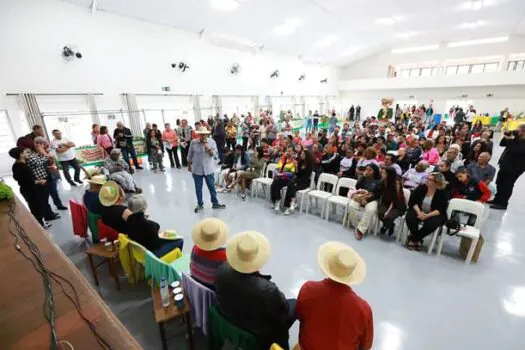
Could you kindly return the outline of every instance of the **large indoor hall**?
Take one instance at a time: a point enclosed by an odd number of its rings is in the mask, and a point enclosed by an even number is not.
[[[447,0],[443,1],[241,0],[5,0],[0,2],[0,250],[0,349],[84,349],[399,350],[523,349],[521,334],[525,326],[525,238],[522,230],[525,200],[525,3],[518,0]]]

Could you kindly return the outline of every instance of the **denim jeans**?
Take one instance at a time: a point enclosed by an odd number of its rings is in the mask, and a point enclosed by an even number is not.
[[[219,204],[216,193],[214,182],[214,174],[206,175],[200,175],[192,174],[194,180],[195,188],[198,204],[199,206],[203,206],[202,191],[203,184],[203,180],[205,181],[207,186],[210,193],[211,201],[213,205]]]
[[[154,252],[155,256],[159,257],[160,258],[174,250],[174,249],[179,248],[182,252],[184,241],[183,239],[169,240],[161,239],[162,243],[162,246]]]
[[[133,161],[134,166],[137,167],[139,166],[135,150],[133,146],[132,146],[128,148],[121,148],[122,155],[123,159],[130,165],[131,168],[130,158],[130,155]]]
[[[63,207],[63,203],[62,203],[58,193],[58,178],[54,178],[56,179],[50,179],[49,195],[50,195],[54,204],[57,208],[59,207]]]

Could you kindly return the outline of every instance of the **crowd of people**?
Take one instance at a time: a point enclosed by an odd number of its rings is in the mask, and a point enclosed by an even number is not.
[[[506,209],[516,181],[525,170],[525,124],[513,132],[504,131],[499,145],[504,148],[496,180],[496,170],[490,163],[494,146],[493,132],[479,123],[469,124],[468,120],[457,117],[453,125],[427,118],[427,108],[421,107],[396,113],[392,121],[380,121],[372,117],[353,122],[346,120],[332,128],[319,130],[313,112],[311,126],[303,133],[287,128],[281,131],[270,112],[261,112],[256,119],[249,112],[246,117],[217,117],[197,122],[192,129],[184,119],[173,130],[168,123],[161,132],[156,125],[147,123],[144,132],[148,161],[153,172],[164,171],[163,157],[167,152],[171,168],[187,167],[193,176],[197,200],[196,212],[203,209],[202,186],[206,182],[214,209],[224,209],[217,199],[217,192],[229,192],[238,187],[242,199],[246,201],[246,190],[254,179],[261,177],[266,164],[276,164],[269,190],[273,210],[291,215],[297,207],[296,193],[316,183],[322,173],[356,180],[355,189],[344,189],[336,195],[349,196],[349,221],[355,229],[355,239],[360,240],[373,229],[375,217],[381,222],[381,234],[394,235],[396,219],[404,215],[409,234],[406,247],[411,250],[421,250],[424,238],[446,223],[448,202],[452,198],[461,198],[490,204],[493,209]],[[361,282],[366,272],[364,262],[352,248],[340,242],[325,243],[318,250],[318,264],[328,279],[304,283],[297,300],[287,299],[269,277],[258,272],[270,258],[270,242],[263,234],[251,231],[240,233],[228,239],[228,226],[217,219],[207,219],[195,225],[192,233],[191,274],[198,282],[216,291],[219,311],[229,321],[255,335],[261,348],[267,349],[273,342],[288,349],[288,329],[296,320],[300,322],[299,344],[305,348],[370,349],[374,338],[371,307],[348,286]],[[66,210],[57,191],[57,184],[61,177],[58,166],[62,167],[65,179],[72,187],[83,183],[79,176],[84,169],[89,183],[82,200],[89,212],[99,215],[103,223],[117,232],[124,233],[160,258],[175,249],[183,249],[183,239],[167,240],[160,237],[161,227],[146,214],[147,202],[133,178],[133,169],[142,169],[137,158],[130,129],[119,122],[111,138],[106,126],[93,125],[92,140],[104,150],[106,158],[101,166],[91,171],[82,168],[75,156],[75,144],[61,135],[60,130],[52,130],[53,139],[48,141],[41,126],[34,126],[32,133],[20,138],[9,154],[14,160],[13,175],[33,215],[43,227],[49,228],[50,222],[61,217],[49,205],[49,196],[58,210]],[[75,171],[72,179],[69,168]]]

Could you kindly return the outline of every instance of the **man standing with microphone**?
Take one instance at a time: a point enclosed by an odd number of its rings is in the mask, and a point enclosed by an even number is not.
[[[194,181],[196,194],[198,203],[194,210],[195,214],[203,209],[202,189],[203,185],[203,181],[205,181],[211,196],[212,208],[215,209],[223,209],[227,206],[218,202],[217,196],[214,183],[214,169],[216,166],[217,146],[214,140],[209,138],[210,132],[206,127],[200,127],[195,133],[200,137],[191,141],[187,157],[188,165],[188,169],[192,174]]]

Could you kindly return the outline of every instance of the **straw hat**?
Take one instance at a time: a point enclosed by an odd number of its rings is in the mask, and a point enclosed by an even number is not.
[[[265,265],[269,258],[271,251],[270,243],[264,235],[255,231],[248,231],[239,233],[231,238],[227,243],[226,252],[228,262],[232,267],[235,270],[241,273],[252,273],[258,271]]]
[[[319,247],[317,258],[319,266],[325,275],[330,279],[336,282],[349,285],[353,285],[361,283],[366,275],[366,267],[364,261],[354,249],[340,242],[333,241],[325,243]]]
[[[99,199],[102,205],[108,207],[113,205],[118,202],[120,195],[121,188],[116,182],[112,181],[107,181],[102,187],[99,192]]]
[[[209,218],[201,221],[194,226],[192,232],[192,238],[195,244],[201,249],[207,251],[212,251],[224,246],[229,232],[227,225],[221,220],[214,218]]]
[[[93,175],[88,181],[88,183],[98,185],[103,185],[105,184],[107,180],[105,175]]]
[[[205,127],[201,127],[196,130],[196,134],[202,135],[205,134],[210,134],[211,132]]]

